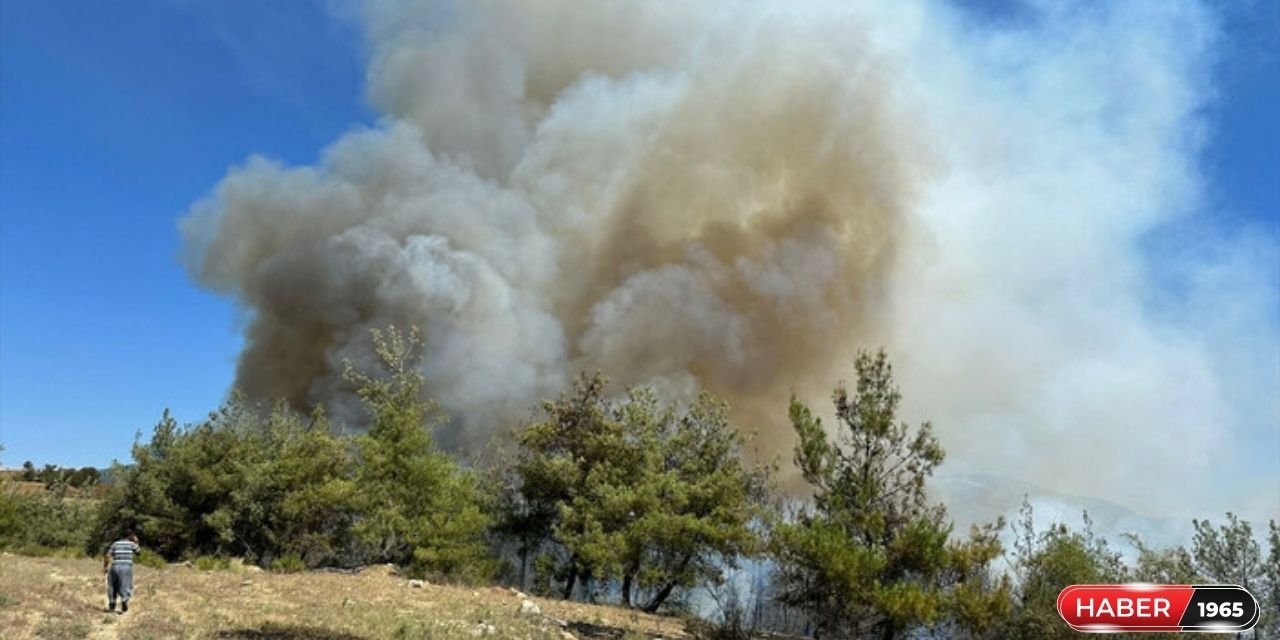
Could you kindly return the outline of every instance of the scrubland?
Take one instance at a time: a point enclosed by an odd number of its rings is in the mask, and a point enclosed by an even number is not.
[[[101,563],[93,559],[37,558],[6,554],[0,557],[0,627],[6,640],[95,638],[152,639],[189,638],[193,639],[316,640],[490,638],[497,640],[532,640],[685,638],[680,620],[617,608],[531,597],[503,587],[471,588],[426,583],[417,588],[387,565],[370,566],[356,573],[318,571],[275,573],[235,564],[228,570],[203,571],[179,563],[161,568],[136,567],[135,594],[128,614],[107,613]]]

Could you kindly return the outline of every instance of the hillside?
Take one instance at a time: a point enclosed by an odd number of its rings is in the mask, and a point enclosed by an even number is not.
[[[480,637],[529,640],[684,638],[681,621],[616,608],[531,598],[541,613],[521,613],[523,597],[508,589],[496,587],[474,589],[428,584],[418,589],[386,566],[370,567],[354,575],[325,572],[282,574],[247,569],[207,572],[176,564],[160,569],[137,567],[135,596],[129,614],[107,614],[100,562],[90,559],[33,558],[0,553],[0,626],[7,640],[35,638],[64,639],[80,638],[163,639],[171,638],[281,640],[439,639]]]

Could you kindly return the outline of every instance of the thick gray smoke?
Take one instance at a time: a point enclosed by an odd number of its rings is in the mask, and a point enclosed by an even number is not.
[[[1239,288],[1207,314],[1196,291],[1162,303],[1150,294],[1167,274],[1141,242],[1154,230],[1198,207],[1196,156],[1214,38],[1213,18],[1189,1],[1029,10],[1019,24],[981,30],[944,5],[918,1],[863,9],[844,3],[508,1],[368,3],[369,100],[385,115],[377,126],[345,134],[314,167],[287,167],[256,156],[232,171],[182,222],[188,266],[198,282],[243,304],[250,314],[235,385],[252,396],[327,405],[341,416],[355,415],[341,363],[368,361],[370,327],[420,325],[429,340],[423,365],[433,393],[456,418],[446,436],[460,446],[476,446],[524,417],[538,399],[558,393],[577,370],[602,369],[620,385],[651,384],[679,397],[707,387],[733,402],[740,424],[760,431],[767,451],[783,451],[789,440],[784,405],[792,392],[821,405],[859,346],[885,345],[896,361],[911,415],[937,421],[955,469],[987,471],[1167,510],[1182,503],[1160,498],[1160,488],[1188,473],[1211,473],[1217,464],[1250,462],[1232,438],[1275,447],[1280,411],[1261,385],[1276,384],[1275,287],[1266,279],[1275,244],[1216,240],[1178,262],[1186,279],[1219,293],[1215,278]],[[1255,472],[1252,490],[1227,496],[1238,509],[1266,509],[1280,498],[1280,471]]]

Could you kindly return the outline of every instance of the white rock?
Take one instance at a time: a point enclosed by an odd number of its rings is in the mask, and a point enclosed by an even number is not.
[[[494,635],[496,632],[496,628],[493,624],[479,623],[470,632],[471,635],[477,637]]]
[[[413,588],[421,588],[425,587],[425,581],[418,579],[411,579],[409,582],[409,586]]]
[[[523,615],[541,615],[541,610],[539,606],[531,600],[523,599],[520,605],[519,613]]]

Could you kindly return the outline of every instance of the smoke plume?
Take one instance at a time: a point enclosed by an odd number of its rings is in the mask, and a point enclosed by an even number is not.
[[[911,418],[933,418],[958,470],[981,470],[1168,510],[1180,503],[1159,498],[1159,488],[1195,472],[1222,486],[1214,466],[1252,461],[1236,439],[1275,445],[1280,410],[1261,385],[1276,384],[1275,286],[1266,278],[1275,242],[1235,236],[1152,250],[1147,239],[1200,209],[1197,158],[1216,35],[1213,16],[1192,1],[1030,8],[1010,24],[984,24],[943,4],[922,1],[859,8],[846,3],[487,1],[456,3],[370,1],[365,9],[369,97],[383,118],[334,142],[314,166],[290,167],[256,156],[231,171],[182,221],[188,267],[198,283],[242,303],[249,315],[234,385],[254,398],[285,398],[301,408],[322,403],[346,420],[358,416],[341,364],[370,362],[369,328],[419,325],[428,339],[423,366],[432,393],[455,418],[443,435],[455,446],[475,447],[527,416],[538,399],[556,395],[578,370],[604,370],[619,386],[648,383],[679,399],[705,387],[730,400],[743,427],[758,430],[766,453],[785,452],[790,440],[784,409],[792,392],[821,406],[860,346],[886,346],[897,365]],[[1254,474],[1272,488],[1229,496],[1263,506],[1280,496],[1275,469]],[[1154,295],[1169,280],[1188,283],[1168,300]],[[1239,290],[1206,307],[1219,282]]]

